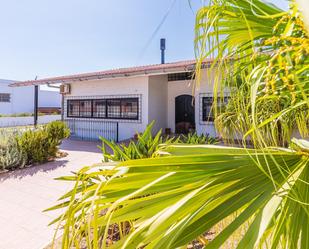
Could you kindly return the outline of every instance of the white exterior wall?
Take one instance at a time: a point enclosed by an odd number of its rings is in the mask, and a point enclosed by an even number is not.
[[[161,128],[163,132],[164,132],[167,127],[168,122],[167,121],[168,116],[167,103],[168,94],[167,75],[161,75],[157,76],[150,76],[149,79],[149,92],[148,96],[149,118],[149,122],[155,120],[155,125],[153,131],[155,133],[157,133]]]
[[[72,98],[81,99],[88,99],[118,97],[140,97],[139,115],[140,114],[139,120],[126,120],[108,119],[105,121],[117,121],[119,124],[119,140],[124,140],[133,137],[136,132],[143,132],[148,124],[148,76],[140,76],[138,77],[131,77],[112,79],[105,79],[89,81],[75,82],[71,84],[71,91],[70,95],[65,95],[64,108],[64,117],[67,119],[78,119],[76,118],[67,118],[67,100]],[[93,118],[91,120],[103,120]],[[85,117],[80,120],[87,120]]]
[[[140,101],[139,120],[106,119],[106,121],[115,121],[119,123],[119,140],[124,140],[133,137],[136,132],[143,132],[148,124],[155,119],[154,133],[160,129],[171,128],[172,132],[175,132],[175,97],[185,94],[190,95],[194,94],[195,100],[195,116],[196,130],[199,134],[204,133],[208,133],[212,136],[217,136],[213,122],[206,122],[202,120],[202,103],[201,101],[203,96],[213,96],[213,78],[208,79],[207,69],[202,70],[202,77],[200,85],[194,89],[194,81],[190,80],[182,81],[168,81],[167,74],[163,75],[127,77],[121,78],[74,82],[71,85],[71,93],[65,96],[64,107],[64,119],[84,120],[82,122],[93,120],[105,121],[104,119],[70,118],[67,117],[67,99],[89,99],[127,97],[139,97]],[[81,128],[84,126],[79,124]]]
[[[207,133],[214,137],[220,135],[216,132],[215,128],[214,123],[209,121],[203,121],[202,118],[202,97],[205,96],[213,96],[214,80],[214,73],[209,74],[209,69],[203,69],[201,72],[201,83],[196,87],[195,92],[195,112],[196,130],[198,134]]]
[[[13,113],[13,107],[12,102],[13,98],[12,93],[12,89],[9,88],[8,85],[11,81],[2,80],[4,81],[0,82],[0,93],[7,93],[11,94],[11,102],[7,103],[8,102],[0,102],[0,114],[9,114]]]
[[[214,123],[212,122],[202,120],[202,96],[213,96],[213,74],[209,75],[207,71],[209,69],[203,69],[202,72],[201,81],[199,85],[195,87],[195,83],[193,80],[177,81],[172,81],[168,82],[168,97],[167,106],[168,110],[167,115],[167,122],[168,128],[171,128],[172,132],[175,132],[175,98],[180,95],[194,95],[195,101],[195,120],[196,130],[198,134],[207,133],[213,136],[218,136],[215,130]]]
[[[34,121],[34,118],[32,117],[0,117],[0,127],[11,127],[20,126],[33,125]],[[52,121],[61,120],[61,115],[46,115],[42,116],[38,116],[38,124],[46,124],[52,122]]]
[[[61,99],[62,97],[59,91],[55,91],[39,90],[39,94],[38,103],[39,107],[61,107]],[[35,91],[32,89],[31,89],[31,90]],[[33,98],[32,101],[33,103]]]
[[[33,112],[34,106],[34,86],[24,87],[9,87],[8,85],[14,82],[9,80],[0,80],[0,93],[9,93],[11,97],[10,103],[0,102],[0,114],[12,114],[29,112],[29,113]],[[45,91],[39,90],[39,107],[61,107],[61,96],[59,92],[53,91]]]
[[[192,91],[192,86],[193,82],[191,81],[169,81],[168,84],[168,90],[167,109],[168,110],[167,117],[167,123],[169,129],[170,127],[173,134],[175,131],[175,99],[177,96],[186,94],[188,95],[192,95],[193,89]]]

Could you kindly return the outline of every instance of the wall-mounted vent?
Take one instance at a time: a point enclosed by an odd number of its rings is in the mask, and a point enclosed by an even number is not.
[[[70,84],[62,84],[60,87],[60,94],[70,94],[71,87]]]

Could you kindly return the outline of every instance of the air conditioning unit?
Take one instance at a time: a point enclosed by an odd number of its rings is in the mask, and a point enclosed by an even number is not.
[[[63,94],[69,94],[70,92],[70,88],[71,90],[70,84],[62,84],[60,87],[60,93]]]

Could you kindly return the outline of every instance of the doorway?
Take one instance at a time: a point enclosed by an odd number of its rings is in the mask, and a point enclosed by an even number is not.
[[[193,98],[193,96],[189,95],[180,95],[175,98],[175,132],[178,134],[187,134],[192,131],[195,130],[195,106]]]

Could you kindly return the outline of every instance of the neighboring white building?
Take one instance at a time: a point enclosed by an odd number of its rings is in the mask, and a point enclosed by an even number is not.
[[[136,132],[142,132],[152,120],[156,120],[155,130],[170,128],[173,133],[187,132],[194,129],[199,133],[208,133],[213,136],[217,136],[211,116],[211,109],[213,97],[213,77],[208,72],[211,61],[203,63],[202,78],[199,86],[194,88],[195,81],[192,77],[195,67],[195,61],[178,62],[112,70],[37,80],[13,84],[17,86],[40,84],[61,84],[66,85],[64,92],[64,109],[63,116],[70,126],[73,134],[78,137],[86,139],[95,139],[100,135],[114,139],[116,135],[119,141],[133,137]]]
[[[28,113],[32,113],[34,110],[34,86],[14,87],[8,86],[16,81],[0,79],[0,114],[5,114]],[[39,90],[39,107],[50,107],[61,108],[61,96],[58,91],[53,91]]]

